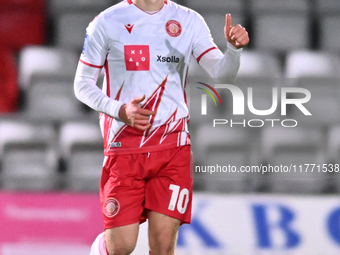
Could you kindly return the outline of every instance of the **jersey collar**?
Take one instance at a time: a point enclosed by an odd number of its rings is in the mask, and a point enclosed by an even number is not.
[[[145,13],[149,15],[153,15],[158,13],[163,10],[163,9],[166,3],[167,4],[168,4],[168,0],[164,0],[164,4],[161,9],[155,12],[151,13],[149,13],[143,10],[133,3],[132,0],[128,0],[126,1],[130,4],[128,5],[133,5],[140,10]]]
[[[133,4],[132,0],[127,0],[127,1],[130,5]],[[164,3],[167,4],[169,2],[166,0],[164,0]]]

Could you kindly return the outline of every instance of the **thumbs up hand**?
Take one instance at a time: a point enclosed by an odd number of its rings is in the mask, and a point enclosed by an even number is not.
[[[238,49],[243,47],[247,45],[249,42],[249,37],[248,33],[245,28],[238,24],[234,26],[232,26],[232,21],[231,14],[227,14],[226,17],[226,24],[224,28],[225,36],[228,41],[236,48]]]

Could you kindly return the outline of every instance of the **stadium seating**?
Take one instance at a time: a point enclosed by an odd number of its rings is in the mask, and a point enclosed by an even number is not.
[[[48,76],[36,76],[33,82],[26,93],[26,103],[24,112],[33,119],[39,120],[60,121],[84,117],[84,110],[81,103],[76,98],[74,94],[73,82],[73,78],[57,76],[58,77]]]
[[[311,112],[312,116],[304,116],[300,110],[297,107],[291,108],[290,117],[301,120],[301,123],[319,125],[327,125],[337,123],[339,122],[340,106],[338,98],[340,94],[340,83],[339,70],[340,66],[339,59],[332,55],[324,52],[308,51],[293,51],[287,55],[285,77],[286,75],[285,85],[304,88],[310,91],[312,97],[310,101],[304,105]]]
[[[285,53],[290,50],[296,49],[305,48],[310,46],[310,35],[309,30],[311,25],[309,15],[310,5],[308,0],[290,0],[286,1],[274,0],[255,0],[253,1],[249,1],[249,8],[252,15],[252,22],[253,32],[252,36],[253,40],[252,44],[256,49]]]
[[[309,0],[287,0],[283,1],[279,0],[250,0],[249,3],[249,7],[252,13],[256,15],[261,15],[264,13],[269,13],[267,12],[279,14],[285,13],[296,14],[306,14],[310,9],[310,4]]]
[[[241,165],[242,166],[257,164],[256,159],[254,156],[255,151],[252,147],[252,138],[250,130],[240,127],[241,128],[226,126],[213,128],[212,124],[201,124],[198,128],[197,132],[192,135],[193,139],[192,140],[195,166],[194,169],[194,177],[199,178],[205,178],[206,186],[207,191],[214,192],[245,192],[252,188],[256,189],[250,185],[250,181],[254,182],[257,176],[256,174],[240,173],[216,172],[211,174],[198,171],[199,167],[202,169],[209,166],[217,167],[217,166],[235,166],[238,171]]]
[[[20,87],[24,90],[30,86],[31,80],[34,75],[50,75],[55,77],[58,76],[67,76],[74,77],[77,65],[79,58],[79,54],[72,51],[61,48],[45,46],[28,46],[20,51],[18,63],[19,67],[19,81]]]
[[[296,87],[300,88],[304,88],[308,90],[311,94],[311,98],[309,102],[305,103],[304,106],[312,115],[310,116],[305,116],[296,106],[292,107],[289,116],[292,118],[299,120],[300,124],[307,124],[318,125],[326,127],[329,125],[339,123],[340,108],[339,99],[340,79],[335,77],[303,77],[295,79],[294,83]],[[293,98],[298,98],[299,96],[297,94]]]
[[[340,125],[332,125],[328,131],[328,135],[327,140],[328,144],[327,153],[327,162],[338,163],[340,163],[339,157],[340,147]]]
[[[310,20],[307,14],[302,14],[273,14],[263,13],[263,14],[255,16],[253,20],[253,29],[254,35],[253,44],[255,48],[260,50],[277,52],[284,53],[291,50],[309,48],[310,46],[310,35],[309,31],[310,27]]]
[[[279,60],[275,54],[265,53],[266,52],[244,50],[242,53],[240,67],[237,78],[235,83],[243,92],[246,101],[251,96],[247,88],[251,88],[253,92],[253,105],[255,109],[262,110],[266,110],[270,109],[273,103],[273,89],[275,88],[279,93],[281,78],[282,75]],[[245,114],[245,118],[251,119],[256,117],[256,119],[277,118],[278,111],[269,116],[256,116],[248,110],[246,106]],[[229,92],[229,102],[233,101]],[[231,108],[231,102],[228,107],[227,105],[226,111]],[[278,99],[278,96],[274,97]]]
[[[340,53],[340,46],[338,42],[338,41],[340,37],[340,30],[339,25],[340,19],[339,15],[340,14],[340,10],[339,10],[338,14],[333,16],[324,16],[320,18],[320,26],[321,30],[320,35],[320,43],[321,49],[325,50],[326,51],[332,51],[336,53]]]
[[[339,176],[340,156],[340,125],[335,125],[330,127],[328,131],[328,135],[327,139],[328,145],[326,150],[327,154],[327,159],[326,163],[332,164],[330,165],[333,166],[332,179],[335,190],[335,191],[340,192],[340,180]]]
[[[340,12],[340,2],[337,0],[315,0],[315,12],[322,16],[326,15],[330,15],[339,14]]]
[[[56,142],[55,131],[50,125],[46,124],[33,123],[26,120],[10,120],[2,119],[0,122],[0,157],[2,160],[2,168],[1,179],[3,188],[13,190],[53,190],[58,188],[59,182],[59,177],[57,172],[58,168],[58,156],[56,150]]]
[[[272,192],[285,193],[305,193],[310,194],[322,192],[327,184],[328,175],[322,172],[318,172],[317,166],[312,173],[311,167],[306,171],[306,164],[322,165],[326,159],[324,148],[326,140],[322,131],[319,129],[311,127],[296,128],[287,128],[281,127],[273,128],[269,127],[262,130],[262,152],[265,165],[280,168],[286,167],[286,171],[271,172],[267,174],[268,183]]]
[[[80,55],[83,45],[86,33],[86,29],[89,24],[99,13],[96,11],[79,12],[75,11],[73,12],[68,12],[61,14],[57,17],[56,28],[56,45],[63,48],[68,49],[74,50]]]
[[[103,143],[98,123],[88,122],[81,121],[83,122],[70,121],[63,124],[60,129],[59,144],[60,152],[63,160],[67,166],[66,178],[65,180],[67,189],[75,191],[99,191],[99,183],[103,161]]]
[[[278,58],[276,54],[271,54],[267,52],[258,51],[254,50],[249,50],[245,49],[242,53],[240,62],[241,62],[238,74],[238,78],[249,77],[266,77],[281,78],[282,74],[280,63]]]
[[[17,81],[17,68],[14,55],[12,52],[0,49],[0,61],[1,65],[0,74],[0,113],[9,112],[15,112],[18,108],[18,97],[19,91]]]
[[[1,40],[0,43],[1,47],[5,47],[15,51],[19,50],[26,45],[31,44],[43,44],[46,40],[45,32],[46,26],[46,8],[44,0],[10,0],[6,1],[1,1],[0,6],[0,36]]]
[[[120,1],[116,0],[99,0],[95,1],[85,0],[75,0],[71,1],[67,0],[50,0],[49,3],[49,13],[51,13],[51,15],[55,15],[57,16],[67,12],[73,12],[77,11],[78,12],[91,11],[96,10],[98,13],[118,2]]]
[[[285,75],[287,78],[310,77],[338,77],[340,65],[338,57],[329,53],[320,51],[302,50],[292,51],[287,54],[286,61]]]
[[[211,2],[203,0],[186,0],[186,6],[187,6],[191,8],[200,13],[215,13],[216,15],[216,12],[225,14],[228,13],[235,14],[239,14],[244,12],[244,6],[243,1],[235,0],[227,0],[229,1],[221,0],[214,0],[213,5]]]

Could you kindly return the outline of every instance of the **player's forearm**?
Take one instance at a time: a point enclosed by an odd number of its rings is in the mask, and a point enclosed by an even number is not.
[[[100,69],[89,67],[81,63],[79,63],[75,79],[74,86],[74,90],[76,98],[93,109],[113,117],[119,120],[119,110],[123,103],[117,101],[110,98],[106,95],[97,87],[96,83],[98,75],[99,75]]]
[[[217,83],[231,84],[235,82],[239,68],[240,64],[240,57],[242,49],[237,49],[228,43],[228,47],[226,52],[224,55],[218,50],[213,50],[209,52],[203,56],[199,63],[208,73],[214,80]]]

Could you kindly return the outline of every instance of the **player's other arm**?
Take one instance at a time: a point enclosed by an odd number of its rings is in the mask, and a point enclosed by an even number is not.
[[[149,116],[156,114],[152,111],[148,111],[139,107],[139,103],[143,101],[145,97],[136,98],[125,104],[124,103],[113,99],[106,95],[102,90],[97,87],[96,83],[101,70],[103,63],[105,63],[109,49],[108,43],[110,40],[107,33],[105,15],[99,15],[91,22],[87,28],[87,33],[83,50],[78,66],[75,78],[74,87],[75,94],[78,99],[96,111],[103,113],[138,129],[143,130],[149,128]]]
[[[74,89],[77,99],[84,103],[96,111],[101,112],[140,130],[145,130],[149,128],[151,124],[149,122],[150,116],[155,114],[155,112],[140,108],[139,104],[145,99],[145,96],[131,100],[129,103],[125,104],[122,102],[112,99],[102,92],[102,90],[97,87],[96,82],[101,70],[101,68],[91,66],[79,61],[74,84]]]
[[[220,50],[212,50],[203,55],[199,62],[199,63],[217,83],[234,83],[237,75],[240,63],[240,57],[242,49],[245,46],[249,43],[249,39],[248,32],[240,24],[232,26],[232,19],[230,14],[226,14],[226,24],[224,29],[224,33],[227,40],[227,50],[224,55]]]
[[[123,103],[110,98],[102,92],[102,90],[97,87],[96,83],[101,70],[101,68],[85,64],[83,61],[79,61],[75,78],[74,85],[74,90],[76,98],[93,109],[99,112],[101,112],[116,119],[119,119],[119,110]]]

